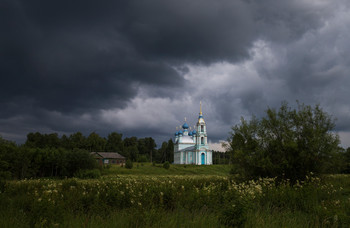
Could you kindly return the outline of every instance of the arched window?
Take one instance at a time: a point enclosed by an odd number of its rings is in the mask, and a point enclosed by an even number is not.
[[[204,144],[204,137],[201,137],[201,144]]]
[[[204,132],[204,127],[205,126],[201,125],[201,132]]]

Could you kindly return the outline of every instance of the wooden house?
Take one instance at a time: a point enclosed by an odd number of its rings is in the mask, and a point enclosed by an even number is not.
[[[100,165],[116,164],[117,165],[125,165],[126,159],[125,157],[116,152],[91,152],[92,156],[93,155]]]

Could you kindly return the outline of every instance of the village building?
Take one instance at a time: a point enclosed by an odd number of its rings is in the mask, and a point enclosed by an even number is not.
[[[212,165],[212,152],[209,148],[208,144],[206,124],[203,117],[201,103],[200,104],[200,111],[197,123],[195,126],[193,131],[189,130],[189,126],[186,121],[182,126],[182,130],[175,132],[174,155],[174,164],[185,164],[208,165]]]
[[[116,164],[117,165],[125,165],[126,159],[125,157],[116,152],[91,152],[92,156],[93,155],[100,165]]]

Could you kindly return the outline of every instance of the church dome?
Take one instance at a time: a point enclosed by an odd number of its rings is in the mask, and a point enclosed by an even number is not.
[[[196,135],[196,130],[193,130],[192,133],[192,135]]]
[[[189,127],[187,123],[185,122],[182,127],[184,129],[188,129]]]
[[[180,135],[183,135],[183,132],[181,130],[177,133]]]
[[[192,132],[188,132],[190,133],[187,135],[192,136]]]
[[[175,136],[178,136],[179,132],[175,132]]]

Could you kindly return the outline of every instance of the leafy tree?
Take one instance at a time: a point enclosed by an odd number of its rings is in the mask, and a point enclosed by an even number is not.
[[[152,162],[155,157],[156,147],[157,146],[153,138],[151,137],[146,137],[145,139],[146,149],[146,153],[148,153],[149,154],[151,159],[150,158],[151,162]]]
[[[229,154],[230,153],[226,152],[213,151],[213,164],[229,164]]]
[[[93,132],[88,136],[87,140],[86,138],[86,143],[88,147],[89,152],[90,151],[103,151],[105,150],[105,146],[107,142],[105,138],[99,136],[97,133]]]
[[[60,138],[59,138],[57,133],[53,133],[49,134],[45,134],[44,137],[45,141],[44,143],[45,147],[54,148],[58,148],[60,145]]]
[[[69,136],[69,140],[71,145],[71,149],[77,148],[82,149],[88,149],[87,142],[86,144],[86,139],[82,133],[81,132],[77,132],[77,133],[72,134]]]
[[[42,148],[44,143],[43,135],[41,133],[37,132],[35,133],[31,133],[27,134],[27,139],[25,143],[26,146],[32,148]]]
[[[77,171],[82,170],[91,169],[96,168],[97,164],[95,160],[90,154],[90,153],[85,150],[79,149],[74,149],[74,150],[67,153],[67,172],[69,176],[73,176]]]
[[[298,103],[298,109],[291,109],[285,101],[278,111],[269,108],[266,112],[266,116],[259,120],[254,117],[249,122],[241,118],[241,124],[233,127],[229,139],[230,151],[232,155],[232,162],[236,171],[244,178],[273,177],[277,177],[280,179],[290,179],[293,184],[297,180],[303,180],[310,172],[317,174],[325,172],[328,166],[329,161],[335,158],[339,152],[339,137],[332,132],[335,126],[334,120],[317,105],[313,107]]]
[[[168,144],[167,142],[163,142],[161,148],[159,148],[155,155],[155,160],[158,162],[165,162],[166,160],[166,156]]]
[[[166,153],[166,161],[171,162],[169,163],[173,163],[174,159],[174,144],[172,140],[173,139],[169,139],[167,144]]]
[[[138,146],[138,141],[137,137],[132,137],[128,138],[125,138],[123,142],[124,143],[124,147]]]
[[[67,149],[72,149],[72,146],[69,138],[64,134],[63,134],[60,140],[60,147]]]
[[[129,146],[124,148],[124,154],[121,154],[132,161],[137,161],[139,156],[139,152],[137,146],[135,145],[131,146]]]
[[[348,147],[344,153],[343,158],[344,164],[345,162],[344,167],[342,172],[345,173],[350,173],[350,147]]]
[[[113,152],[121,152],[125,149],[124,148],[122,137],[122,134],[119,134],[115,132],[113,132],[108,135],[106,146],[106,151]]]

